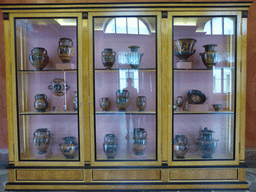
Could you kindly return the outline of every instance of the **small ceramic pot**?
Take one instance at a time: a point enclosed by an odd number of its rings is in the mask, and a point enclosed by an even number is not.
[[[53,80],[50,86],[48,86],[48,89],[52,90],[53,93],[57,96],[63,96],[66,92],[66,91],[70,89],[70,88],[62,78],[57,78]]]
[[[38,112],[44,112],[48,107],[47,96],[44,94],[36,94],[35,98],[34,107],[37,111]]]
[[[103,97],[98,101],[100,102],[100,106],[103,110],[104,111],[108,111],[110,107],[110,101],[108,97]]]
[[[174,142],[174,156],[175,154],[176,158],[179,158],[184,159],[184,157],[188,150],[188,140],[186,136],[184,135],[175,135]]]
[[[62,61],[64,63],[69,63],[73,57],[74,56],[73,41],[71,39],[67,38],[60,38],[59,45],[59,46],[57,50],[59,57]]]
[[[125,111],[129,104],[129,94],[128,90],[118,90],[116,93],[116,102],[117,106],[119,109],[119,111]]]
[[[203,136],[196,141],[198,141],[200,150],[203,155],[202,157],[205,158],[212,158],[212,156],[216,150],[217,146],[217,142],[220,141],[212,138],[212,134],[215,131],[209,130],[205,127],[204,129],[200,131],[200,135],[202,135]]]
[[[203,53],[198,54],[200,55],[205,66],[209,69],[213,69],[213,65],[214,67],[217,63],[218,59],[218,52],[214,51],[214,47],[218,46],[216,45],[218,44],[210,44],[202,46],[205,48],[205,52]]]
[[[47,51],[44,49],[46,48],[38,47],[34,47],[31,51],[31,53],[29,57],[29,59],[31,63],[36,69],[37,70],[43,70],[47,65],[49,61],[49,56],[48,58]]]
[[[108,159],[113,159],[117,152],[117,136],[116,138],[115,134],[106,134],[104,138],[103,149],[105,153],[106,154]]]
[[[128,62],[128,63],[131,67],[132,68],[136,69],[140,64],[142,59],[142,55],[143,57],[144,53],[138,53],[138,50],[139,46],[131,46],[127,47],[131,50],[131,52],[127,54],[126,55]]]
[[[76,154],[78,149],[78,145],[75,141],[75,137],[69,136],[71,137],[64,137],[63,139],[65,142],[61,144],[59,144],[60,148],[60,150],[62,153],[66,158],[67,159],[74,159],[74,158]]]
[[[214,104],[212,105],[215,111],[219,111],[221,109],[222,105],[223,104]]]
[[[47,151],[47,149],[50,143],[50,131],[47,130],[47,128],[39,128],[41,129],[37,129],[33,134],[34,138],[33,136],[33,142],[36,147],[37,150],[39,151],[38,154],[45,154]]]
[[[136,128],[134,129],[133,138],[133,149],[135,153],[135,155],[143,155],[147,145],[147,133],[144,128]]]
[[[73,100],[73,107],[75,111],[78,111],[78,100],[77,91],[74,91],[75,95],[74,99]]]
[[[182,96],[177,96],[176,101],[176,103],[178,107],[182,107],[184,100]]]
[[[144,96],[138,96],[136,102],[137,100],[136,104],[140,111],[144,111],[144,110],[146,106],[146,97]]]
[[[105,50],[104,48],[104,52],[103,50],[101,54],[102,56],[102,60],[103,64],[107,69],[111,69],[115,62],[115,60],[116,52],[112,50],[114,49],[109,48],[106,48]]]
[[[181,61],[185,61],[192,55],[197,51],[192,49],[195,47],[194,46],[197,41],[198,40],[187,38],[182,38],[180,39],[174,40],[174,53]]]

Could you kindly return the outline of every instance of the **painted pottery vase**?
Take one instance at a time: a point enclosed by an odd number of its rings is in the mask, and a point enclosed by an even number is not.
[[[146,106],[146,97],[144,96],[138,96],[136,100],[136,104],[140,111],[144,111],[144,110]]]
[[[46,52],[45,48],[39,47],[35,47],[31,50],[31,54],[29,55],[29,59],[33,67],[37,69],[35,70],[43,70],[47,65],[49,61],[49,56],[48,58],[47,51]]]
[[[50,143],[50,131],[47,130],[47,128],[39,128],[41,129],[37,129],[33,134],[34,138],[33,136],[33,142],[36,147],[37,150],[39,151],[38,154],[43,154],[47,153],[47,149]]]
[[[103,110],[104,111],[108,111],[110,107],[110,101],[108,97],[103,97],[99,100],[100,106]]]
[[[177,157],[175,158],[179,158],[183,159],[188,150],[188,140],[186,136],[184,135],[175,135],[174,142],[174,155]]]
[[[181,61],[185,61],[192,55],[197,51],[192,49],[194,49],[194,46],[197,41],[197,40],[189,38],[183,38],[175,40],[174,41],[174,53]]]
[[[110,48],[106,48],[105,50],[104,48],[104,52],[103,50],[101,54],[102,56],[102,60],[103,64],[106,68],[107,69],[111,69],[115,62],[115,59],[116,53],[117,52],[113,51],[114,50]]]
[[[200,150],[203,155],[202,157],[205,158],[212,158],[212,156],[216,150],[217,146],[217,142],[220,141],[212,138],[212,134],[215,131],[209,130],[205,127],[204,129],[200,131],[201,138],[200,138],[197,140],[199,145]]]
[[[117,136],[116,138],[115,134],[106,134],[104,138],[103,149],[103,150],[107,156],[108,159],[113,159],[117,152]]]
[[[214,51],[214,47],[218,46],[216,45],[218,44],[210,44],[202,46],[205,48],[205,52],[203,53],[198,54],[200,55],[205,66],[209,69],[213,69],[213,65],[214,67],[217,63],[218,59],[218,54],[219,56],[218,52]]]
[[[144,128],[136,128],[134,129],[133,138],[133,149],[135,153],[135,155],[143,155],[147,145],[147,133]]]
[[[61,59],[63,63],[69,63],[73,57],[74,56],[73,41],[69,38],[60,38],[59,45],[57,51],[58,54],[60,59]]]
[[[34,107],[35,108],[37,112],[44,112],[48,107],[47,96],[44,94],[36,94],[35,98]]]
[[[178,107],[182,107],[184,100],[182,96],[177,96],[176,101],[176,103]]]
[[[78,149],[78,145],[75,141],[75,137],[69,136],[71,137],[65,137],[63,138],[64,142],[65,143],[59,144],[60,148],[60,150],[62,153],[66,158],[67,159],[74,159],[74,158],[76,154]]]
[[[70,89],[70,88],[62,78],[57,78],[53,80],[50,86],[48,86],[48,89],[52,90],[53,93],[57,96],[63,96],[66,92],[66,91]]]
[[[74,99],[73,100],[73,109],[76,111],[78,111],[78,98],[77,91],[74,91],[75,95]]]
[[[116,102],[117,106],[119,109],[119,111],[125,111],[129,104],[129,94],[128,90],[118,90],[116,93]]]
[[[138,53],[138,48],[141,48],[138,46],[129,46],[128,48],[130,49],[130,53],[126,54],[127,59],[128,63],[131,67],[132,68],[136,69],[140,64],[142,59],[142,55],[143,57],[144,53]]]

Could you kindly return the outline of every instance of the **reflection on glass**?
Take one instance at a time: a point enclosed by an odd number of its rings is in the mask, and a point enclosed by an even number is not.
[[[127,30],[128,34],[109,34],[105,36],[106,31],[102,30],[95,30],[97,26],[94,26],[94,85],[95,101],[94,105],[95,117],[95,157],[96,161],[135,160],[156,160],[156,138],[157,134],[156,117],[157,117],[156,110],[157,97],[156,90],[156,51],[156,33],[142,36],[138,34],[138,17],[117,17],[112,19],[115,20],[118,27],[118,20],[123,18],[123,24],[127,24]],[[115,63],[111,69],[107,70],[102,63],[101,58],[101,52],[106,48],[110,48],[117,53]],[[104,18],[100,17],[94,17],[94,23],[110,25],[107,21],[111,18],[109,17]],[[151,20],[146,24],[151,25],[155,30],[156,18],[148,17],[140,17],[144,22]],[[113,145],[106,142],[106,135],[114,135],[117,139]],[[141,136],[134,140],[134,130],[143,130],[147,133],[148,136],[136,134]],[[109,105],[109,109],[103,112],[102,104],[108,97]],[[140,63],[134,68],[129,61],[134,61],[134,56],[139,59]],[[107,149],[114,150],[114,158],[110,157],[109,152],[105,153]],[[141,60],[142,52],[145,56]],[[140,47],[138,52],[135,51]],[[105,147],[103,149],[103,142]]]
[[[185,160],[221,160],[226,159],[231,161],[234,157],[234,147],[235,103],[236,83],[235,85],[236,63],[235,51],[236,35],[234,29],[235,17],[193,17],[189,18],[185,17],[185,21],[182,17],[174,17],[174,21],[173,32],[174,36],[173,40],[184,38],[194,39],[197,41],[193,48],[198,52],[192,55],[186,62],[181,62],[173,53],[173,68],[174,72],[173,97],[173,104],[176,104],[175,99],[180,96],[184,98],[184,102],[178,109],[174,110],[173,117],[173,128],[174,126],[173,136],[178,135],[185,135],[188,139],[188,151],[185,156]],[[210,155],[202,154],[199,144],[203,137],[202,131],[206,126],[208,130],[214,131],[214,134],[205,131],[205,137],[210,137],[220,141],[216,142],[209,142],[214,140],[208,139],[207,142],[217,146],[212,146],[213,151],[217,151]],[[197,104],[191,100],[192,96],[188,94],[191,90],[194,94],[193,97],[201,98],[206,97],[205,103]],[[187,21],[196,21],[196,26],[192,26],[184,22]],[[182,161],[182,160],[173,155],[173,161]],[[179,25],[182,21],[185,25]]]

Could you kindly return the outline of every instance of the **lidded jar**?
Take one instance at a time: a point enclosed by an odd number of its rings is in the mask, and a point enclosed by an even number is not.
[[[50,143],[50,131],[47,130],[47,128],[39,128],[41,129],[37,129],[33,134],[34,138],[33,136],[33,142],[36,147],[37,150],[39,151],[38,154],[44,154],[48,151],[46,151]]]
[[[115,134],[106,134],[104,138],[103,149],[103,150],[107,156],[108,159],[114,158],[115,154],[116,156],[117,150],[117,136],[116,138]]]
[[[202,157],[205,158],[212,158],[212,156],[216,150],[217,146],[217,142],[220,141],[212,138],[212,133],[213,135],[214,131],[210,130],[206,127],[204,129],[200,131],[200,136],[202,137],[198,139],[199,146],[200,150],[203,155]]]
[[[73,41],[69,38],[60,38],[59,42],[59,46],[57,50],[59,57],[62,61],[64,63],[69,63],[73,57],[74,56]]]
[[[43,70],[47,65],[49,61],[49,56],[48,58],[47,51],[46,52],[45,48],[39,47],[35,47],[31,50],[31,54],[29,55],[29,59],[31,63],[36,69],[37,70]]]
[[[182,96],[177,96],[176,101],[176,105],[177,103],[178,107],[182,107],[184,100]]]
[[[36,94],[35,98],[34,107],[37,111],[38,112],[44,112],[48,107],[47,96],[44,94]]]
[[[188,150],[188,140],[186,136],[184,135],[175,135],[174,142],[174,153],[177,158],[181,158],[183,159]]]
[[[107,69],[111,69],[115,62],[115,60],[116,52],[112,50],[114,49],[109,48],[105,48],[103,52],[102,50],[101,56],[102,54],[102,60],[103,64]]]

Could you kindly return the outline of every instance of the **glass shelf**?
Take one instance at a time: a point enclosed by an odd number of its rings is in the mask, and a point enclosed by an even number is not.
[[[228,111],[174,111],[175,116],[176,115],[189,114],[235,114],[233,113],[235,112],[231,111],[226,110]]]
[[[118,68],[114,69],[95,69],[95,72],[116,72],[124,70],[125,71],[133,71],[148,72],[156,72],[156,69],[154,68],[139,68],[135,69],[127,68]]]
[[[18,70],[19,73],[39,73],[54,72],[77,72],[77,69],[51,69],[47,70],[39,70],[41,71],[37,70]]]
[[[156,111],[96,111],[96,115],[128,115],[132,114],[137,115],[156,115]]]
[[[76,111],[50,111],[48,112],[21,112],[18,114],[23,115],[76,115],[79,113]]]

